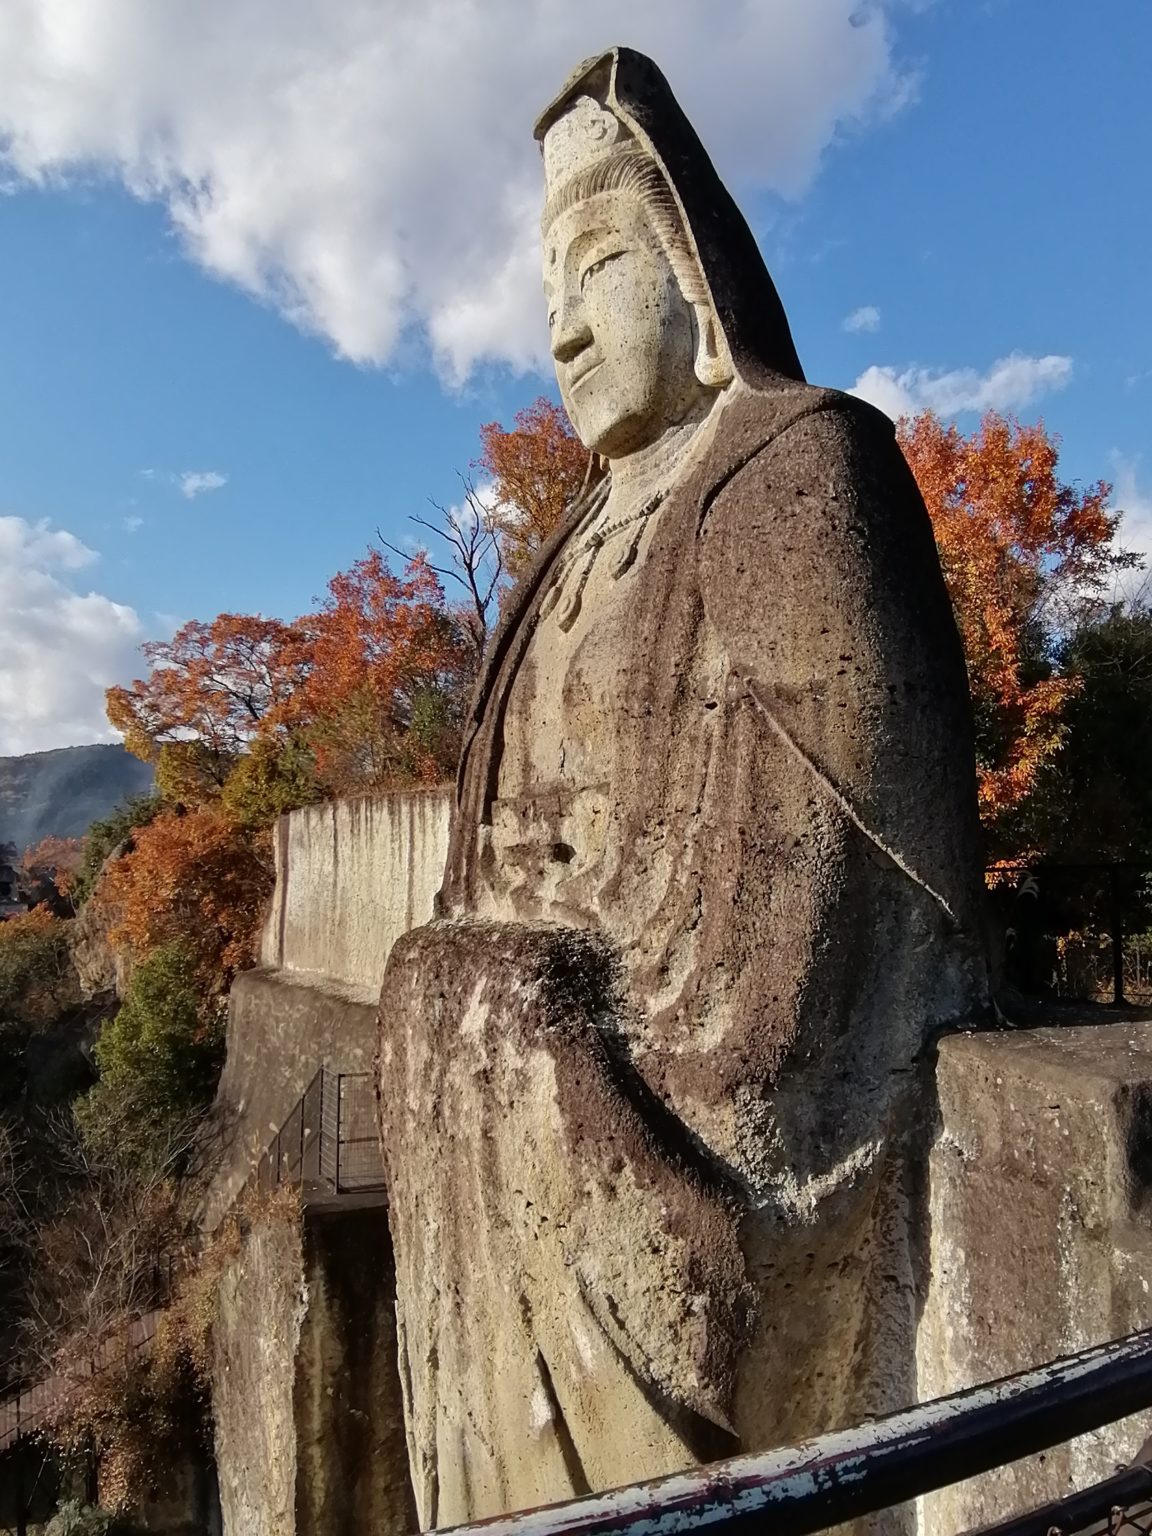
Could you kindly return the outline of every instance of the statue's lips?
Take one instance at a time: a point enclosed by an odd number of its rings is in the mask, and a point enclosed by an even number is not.
[[[569,388],[574,389],[580,384],[586,380],[603,366],[604,359],[601,359],[586,367],[569,380]]]

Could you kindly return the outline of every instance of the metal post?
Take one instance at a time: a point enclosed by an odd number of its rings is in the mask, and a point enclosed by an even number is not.
[[[29,1510],[30,1497],[27,1486],[27,1468],[25,1462],[24,1448],[20,1444],[18,1431],[15,1454],[17,1463],[17,1475],[18,1481],[16,1511],[16,1536],[27,1536],[27,1518]]]
[[[337,1073],[336,1136],[336,1148],[335,1152],[336,1168],[335,1193],[339,1194],[341,1190],[341,1149],[343,1110],[343,1073]]]
[[[323,1153],[324,1143],[324,1093],[327,1073],[322,1065],[319,1074],[318,1119],[317,1132],[316,1182],[318,1186],[323,1186],[324,1178]]]

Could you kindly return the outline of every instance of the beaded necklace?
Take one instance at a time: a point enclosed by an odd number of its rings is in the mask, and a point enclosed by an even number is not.
[[[573,538],[574,547],[558,563],[553,583],[540,606],[540,617],[546,617],[559,606],[557,621],[562,631],[569,632],[581,612],[583,594],[601,549],[612,537],[630,527],[634,530],[627,544],[609,568],[611,580],[618,580],[633,566],[647,521],[659,508],[666,496],[665,490],[659,490],[650,497],[637,512],[615,520],[595,530],[579,543]],[[608,487],[603,485],[580,526],[583,530],[598,516],[607,501]],[[578,582],[573,592],[563,597],[564,584],[579,560],[585,561]]]

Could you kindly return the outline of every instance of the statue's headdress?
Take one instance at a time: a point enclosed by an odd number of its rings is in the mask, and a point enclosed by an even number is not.
[[[622,46],[582,63],[535,125],[542,148],[548,192],[548,216],[592,190],[646,183],[646,203],[658,213],[663,202],[682,229],[699,275],[678,272],[681,284],[704,281],[736,372],[752,384],[771,373],[802,381],[804,377],[780,300],[749,227],[718,175],[658,66],[642,54]],[[652,183],[659,177],[659,190],[653,196]]]

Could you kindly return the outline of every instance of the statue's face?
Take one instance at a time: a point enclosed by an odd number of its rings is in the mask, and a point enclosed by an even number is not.
[[[667,428],[682,420],[706,392],[696,376],[697,321],[692,306],[683,298],[665,252],[637,196],[624,190],[598,193],[557,216],[546,233],[544,243],[544,287],[549,309],[550,344],[561,394],[573,426],[584,445],[612,460],[654,443]]]

